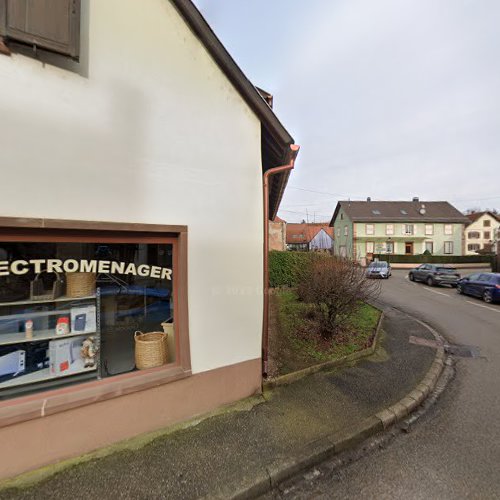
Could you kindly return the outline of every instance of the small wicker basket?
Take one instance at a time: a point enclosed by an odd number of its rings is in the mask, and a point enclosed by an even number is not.
[[[135,343],[135,362],[137,369],[142,370],[161,366],[167,363],[168,359],[167,334],[160,332],[143,333],[137,330],[134,335]]]
[[[69,297],[76,297],[74,298],[89,296],[94,295],[96,290],[96,273],[78,272],[72,273],[66,273],[66,295]]]

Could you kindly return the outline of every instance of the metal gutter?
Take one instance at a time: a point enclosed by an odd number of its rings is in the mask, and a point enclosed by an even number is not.
[[[269,272],[268,263],[269,241],[269,178],[274,175],[284,172],[289,173],[294,167],[296,158],[301,147],[297,145],[290,145],[287,164],[269,169],[263,174],[263,191],[264,213],[264,271],[263,276],[264,284],[263,323],[262,346],[262,371],[265,378],[267,376],[268,366],[269,338],[268,326],[269,318]]]

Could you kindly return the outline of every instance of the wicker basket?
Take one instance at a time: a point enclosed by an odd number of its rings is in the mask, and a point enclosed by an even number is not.
[[[96,286],[96,273],[76,272],[73,273],[66,273],[66,295],[69,297],[74,297],[76,298],[81,297],[90,296],[95,294]]]
[[[136,331],[134,335],[135,343],[135,359],[136,367],[140,370],[152,368],[166,364],[168,359],[167,349],[167,335],[162,332],[156,332],[144,333]]]
[[[60,274],[55,272],[56,277],[52,285],[51,289],[44,289],[44,285],[41,277],[41,273],[38,273],[33,281],[30,282],[30,300],[37,301],[49,300],[53,300],[59,297],[63,294],[64,287],[64,283]]]

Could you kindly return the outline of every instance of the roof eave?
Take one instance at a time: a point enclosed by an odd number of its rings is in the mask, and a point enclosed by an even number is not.
[[[194,33],[200,40],[212,57],[253,111],[277,143],[286,146],[294,143],[294,139],[285,128],[256,88],[246,76],[223,45],[195,5],[189,0],[170,0],[174,6]]]

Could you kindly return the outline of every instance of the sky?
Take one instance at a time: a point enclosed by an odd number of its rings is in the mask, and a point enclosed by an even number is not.
[[[301,149],[278,214],[287,221],[329,221],[338,199],[410,200],[417,195],[422,200],[447,200],[462,211],[471,208],[500,208],[500,1],[493,0],[194,0],[219,38],[251,81],[274,95],[274,110]]]

